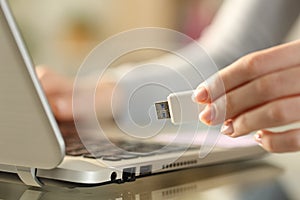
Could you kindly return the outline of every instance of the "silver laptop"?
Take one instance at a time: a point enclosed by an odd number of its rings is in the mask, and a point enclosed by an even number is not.
[[[199,157],[199,145],[192,145],[187,148],[183,148],[181,143],[165,145],[168,139],[162,138],[158,141],[145,142],[141,141],[126,141],[118,139],[111,142],[120,148],[110,150],[111,144],[101,141],[91,140],[91,148],[84,148],[80,141],[80,137],[63,138],[60,130],[51,110],[34,70],[34,66],[24,44],[6,0],[0,0],[0,129],[0,170],[9,173],[17,173],[19,177],[25,184],[40,187],[44,185],[43,180],[49,179],[61,182],[89,185],[112,183],[121,183],[133,181],[137,178],[163,172],[236,160],[255,158],[266,153],[263,149],[249,140],[244,138],[241,142],[230,143],[226,138],[221,139],[208,155],[202,158]],[[93,148],[95,152],[90,152]]]

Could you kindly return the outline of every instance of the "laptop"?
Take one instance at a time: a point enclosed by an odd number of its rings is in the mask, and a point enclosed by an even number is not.
[[[119,138],[113,140],[109,145],[107,141],[91,140],[89,148],[83,148],[80,137],[64,138],[61,131],[71,131],[72,125],[63,125],[63,130],[59,128],[35,72],[34,66],[23,41],[8,4],[6,0],[0,0],[0,119],[0,171],[10,173],[16,173],[26,185],[40,187],[44,185],[43,179],[88,186],[112,183],[122,183],[133,181],[137,178],[170,171],[237,160],[245,160],[263,155],[265,151],[251,140],[245,138],[234,140],[224,137],[219,137],[218,143],[206,157],[199,157],[199,147],[197,143],[188,146],[182,142],[166,145],[172,136],[172,132],[163,136],[159,140],[147,142],[141,141],[126,141]],[[118,146],[119,148],[110,150],[111,146]]]

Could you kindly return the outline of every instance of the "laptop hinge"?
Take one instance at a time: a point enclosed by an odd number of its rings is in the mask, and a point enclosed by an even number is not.
[[[16,166],[17,172],[17,173],[19,177],[23,183],[29,186],[42,187],[43,184],[40,182],[36,176],[36,173],[37,169],[35,168],[18,167],[17,168]]]

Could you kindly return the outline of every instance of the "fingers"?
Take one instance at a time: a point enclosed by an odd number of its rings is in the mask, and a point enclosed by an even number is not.
[[[205,103],[213,101],[220,97],[224,92],[228,92],[253,80],[259,77],[284,69],[295,66],[300,65],[300,61],[297,56],[300,52],[300,39],[299,41],[293,42],[265,50],[250,54],[240,59],[231,65],[222,70],[217,74],[218,78],[212,79],[212,81],[207,84],[207,86],[201,85],[197,88],[202,88],[201,86],[205,87],[208,91],[202,90],[197,90],[196,92],[195,99],[199,102]],[[219,80],[222,80],[224,85],[225,90],[223,91],[221,90],[215,91],[216,85],[220,85]],[[211,93],[212,91],[215,95],[207,95],[214,99],[206,99],[205,101],[201,101],[201,97],[205,95],[205,92]],[[217,80],[216,83],[214,80]]]
[[[255,136],[255,140],[265,149],[270,152],[274,152],[278,153],[285,152],[290,152],[299,151],[300,149],[300,129],[293,129],[295,130],[291,130],[277,133],[265,130],[258,131]]]
[[[300,67],[289,68],[289,69],[269,74],[253,81],[226,94],[226,119],[230,119],[236,117],[240,115],[246,111],[262,105],[268,102],[276,100],[281,98],[298,95],[300,94],[300,79],[297,77],[300,77]],[[218,102],[223,100],[219,98],[213,103],[219,104]]]
[[[54,95],[68,92],[72,92],[72,90],[73,84],[71,80],[61,75],[56,73],[48,68],[44,66],[39,66],[37,67],[36,68],[36,72],[39,79],[43,87],[44,91],[47,95]]]
[[[85,84],[81,85],[81,88],[77,91],[81,93],[77,95],[79,99],[76,99],[76,104],[73,111],[73,82],[69,79],[63,76],[58,74],[46,67],[42,66],[36,68],[36,71],[53,112],[55,116],[58,121],[69,121],[73,120],[73,115],[75,111],[77,117],[84,118],[86,119],[94,116],[94,111],[90,111],[95,106],[91,106],[87,104],[91,99],[90,92],[95,93],[96,102],[95,109],[101,112],[101,118],[109,118],[112,116],[111,111],[111,98],[113,89],[115,85],[111,82],[104,82],[98,85],[96,92],[87,80]]]
[[[265,50],[250,54],[242,58],[230,66],[226,69],[221,71],[220,75],[224,83],[226,90],[227,91],[231,90],[252,80],[267,74],[272,73],[279,70],[285,69],[289,67],[293,67],[300,64],[300,59],[296,56],[294,56],[296,52],[300,53],[300,40],[298,41],[275,47]]]
[[[207,105],[204,110],[200,113],[199,118],[202,122],[208,125],[214,125],[222,123],[225,121],[226,113],[226,101],[225,96],[222,96],[222,97],[218,99],[219,100]]]
[[[280,121],[277,119],[272,119],[271,114],[267,114],[274,110],[278,110],[282,113],[286,112],[283,108],[285,103],[281,103],[281,99],[285,98],[286,103],[289,97],[293,97],[299,95],[300,91],[300,80],[298,80],[300,73],[300,59],[295,56],[295,52],[300,52],[300,40],[288,44],[251,54],[245,57],[223,70],[218,74],[211,78],[205,83],[200,85],[195,92],[194,97],[195,102],[211,104],[201,113],[200,118],[204,123],[211,125],[222,123],[222,119],[228,120],[231,119],[232,123],[226,123],[224,127],[226,134],[234,136],[243,135],[252,131],[257,130],[275,125],[283,125],[288,122],[296,119],[291,116]],[[216,89],[217,85],[221,87],[220,80],[223,80],[225,90]],[[293,104],[298,104],[297,99],[293,99]],[[268,122],[262,117],[271,118]],[[236,133],[229,133],[228,130],[234,130]],[[239,121],[248,122],[243,124]],[[224,99],[226,99],[226,103],[224,105]],[[227,127],[232,124],[232,128]]]
[[[300,96],[277,100],[252,110],[244,113],[236,118],[232,119],[230,123],[226,122],[223,128],[223,133],[227,135],[232,137],[236,137],[244,135],[256,130],[267,128],[280,126],[288,124],[299,121],[300,105]]]
[[[71,121],[73,120],[72,101],[72,96],[69,96],[65,95],[67,96],[53,97],[48,99],[48,101],[57,120],[60,121]]]
[[[300,76],[300,60],[297,56],[300,52],[300,40],[294,42],[251,54],[242,58],[236,62],[224,69],[197,88],[193,96],[195,102],[209,104],[200,115],[200,120],[207,124],[213,125],[222,123],[222,119],[226,120],[223,124],[221,132],[231,137],[236,137],[244,135],[257,130],[285,125],[295,122],[300,120],[300,81],[298,77]],[[269,131],[259,131],[256,135],[256,140],[267,150],[273,152],[281,152],[296,151],[300,150],[300,129],[278,133],[274,133]],[[219,88],[222,85],[223,90]]]
[[[43,66],[38,66],[40,67],[36,67],[36,69],[37,75],[43,87],[45,93],[47,97],[49,103],[55,116],[58,121],[69,121],[73,119],[72,104],[72,92],[73,88],[72,81],[63,76],[56,73],[48,68]]]

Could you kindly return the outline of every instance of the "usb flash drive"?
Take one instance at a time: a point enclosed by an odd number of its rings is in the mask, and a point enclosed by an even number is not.
[[[192,97],[193,91],[183,91],[185,92],[172,93],[167,97],[167,101],[160,102],[156,102],[155,105],[156,110],[158,119],[171,119],[171,122],[176,125],[186,123],[193,122],[199,120],[198,116],[200,112],[204,109],[205,105],[201,105],[196,103],[192,101]]]

